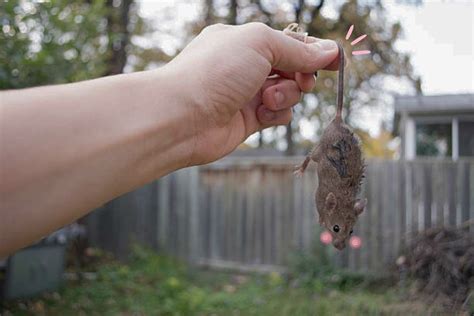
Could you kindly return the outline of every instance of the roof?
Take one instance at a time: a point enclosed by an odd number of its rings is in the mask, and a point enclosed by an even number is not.
[[[231,153],[230,156],[241,157],[245,156],[258,157],[264,156],[265,157],[283,157],[285,153],[274,148],[249,148],[247,149],[238,149]]]
[[[411,96],[396,96],[394,104],[395,113],[399,114],[402,112],[418,114],[428,113],[433,114],[433,112],[439,113],[444,112],[464,112],[462,113],[470,112],[474,113],[474,94],[449,94],[447,95],[433,95],[427,96],[423,95]]]
[[[286,156],[285,152],[274,148],[248,148],[246,149],[238,149],[233,152],[228,156],[232,157],[284,157]],[[306,150],[301,148],[296,148],[295,153],[295,155],[302,155],[304,156],[308,152],[307,148]]]

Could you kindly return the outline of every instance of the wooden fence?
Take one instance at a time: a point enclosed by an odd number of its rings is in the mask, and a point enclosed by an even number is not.
[[[256,270],[284,267],[290,254],[295,251],[308,251],[314,241],[319,243],[318,236],[321,231],[315,217],[314,194],[317,181],[314,164],[302,178],[295,178],[292,173],[293,168],[302,158],[248,158],[228,159],[212,164],[178,171],[146,186],[109,202],[86,218],[87,227],[92,243],[111,251],[123,259],[129,252],[130,241],[146,244],[158,250],[184,258],[194,263],[233,267]],[[437,160],[399,161],[369,160],[362,195],[368,198],[368,205],[354,229],[354,234],[362,238],[362,246],[359,250],[348,248],[341,252],[336,251],[330,246],[321,246],[321,250],[328,251],[336,265],[356,271],[374,271],[383,272],[389,264],[393,264],[409,233],[435,225],[457,225],[474,217],[474,159],[454,162]]]

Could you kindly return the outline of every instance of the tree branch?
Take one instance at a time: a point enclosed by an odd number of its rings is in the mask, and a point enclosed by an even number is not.
[[[302,13],[304,5],[304,0],[298,0],[298,4],[296,5],[295,6],[295,22],[298,23],[300,22],[301,13]]]
[[[325,0],[320,0],[318,4],[311,10],[310,9],[310,14],[311,18],[310,22],[309,22],[307,30],[309,34],[314,34],[316,30],[313,29],[313,22],[319,15],[321,10],[325,3]]]
[[[271,22],[272,18],[271,20],[272,13],[264,8],[264,7],[261,0],[256,0],[255,2],[257,5],[260,11],[264,14],[268,21],[269,22]]]
[[[319,4],[314,8],[311,14],[311,21],[312,21],[317,18],[318,14],[319,15],[322,8],[324,6],[325,0],[320,0]]]

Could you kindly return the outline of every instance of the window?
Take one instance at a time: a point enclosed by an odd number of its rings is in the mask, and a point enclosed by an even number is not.
[[[465,121],[459,120],[459,157],[467,156],[471,156],[470,157],[474,156],[474,121]]]
[[[416,122],[416,156],[452,157],[452,123],[430,123]]]

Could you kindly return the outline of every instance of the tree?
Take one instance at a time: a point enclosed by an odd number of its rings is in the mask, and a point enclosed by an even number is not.
[[[143,70],[168,61],[174,56],[165,53],[161,45],[147,40],[157,29],[153,23],[138,16],[137,4],[130,0],[81,0],[73,2],[58,0],[50,2],[0,2],[0,48],[0,89],[15,88],[83,80],[122,72],[126,70]],[[373,51],[371,57],[352,57],[349,53],[345,98],[347,120],[356,127],[363,128],[363,124],[354,113],[363,108],[385,103],[384,81],[389,76],[402,77],[412,83],[414,91],[421,92],[420,79],[414,76],[409,56],[397,51],[395,44],[402,34],[401,24],[387,21],[386,13],[381,2],[372,3],[350,0],[336,7],[326,1],[285,0],[277,2],[273,0],[223,1],[203,0],[201,16],[184,30],[177,31],[187,33],[181,48],[207,25],[220,22],[234,24],[256,21],[264,22],[277,29],[282,29],[295,20],[313,36],[342,40],[346,50],[350,51],[351,47],[343,38],[350,25],[355,25],[354,35],[368,34],[367,39],[359,47]],[[294,108],[294,120],[286,128],[285,134],[279,127],[259,135],[259,146],[267,145],[285,147],[287,154],[293,154],[297,148],[309,148],[314,140],[303,136],[302,125],[313,126],[317,136],[334,115],[336,72],[320,71],[314,94],[306,94],[301,105]],[[324,8],[333,8],[338,14],[329,17],[322,13]],[[159,16],[161,26],[165,25],[170,17]]]
[[[71,3],[67,1],[44,2],[46,3],[35,2],[1,1],[0,6],[0,20],[2,24],[0,31],[0,83],[0,89],[18,88],[83,80],[99,76],[105,72],[104,61],[107,55],[107,22],[105,18],[106,8],[103,2],[97,1],[91,3],[84,1],[78,1]]]
[[[120,1],[106,0],[106,7],[108,8],[107,23],[110,37],[109,38],[108,49],[110,53],[107,62],[108,66],[105,75],[111,75],[122,73],[127,61],[127,47],[130,41],[129,22],[129,16],[130,10],[133,0],[122,0]]]
[[[49,2],[16,1],[0,2],[0,20],[2,24],[0,33],[0,89],[20,88],[41,85],[71,82],[122,73],[127,63],[129,54],[134,54],[137,68],[141,66],[143,56],[150,55],[149,60],[163,59],[163,54],[156,48],[151,55],[148,50],[138,46],[130,45],[130,41],[133,36],[140,36],[150,30],[139,16],[133,0],[85,0],[73,1],[58,0]]]
[[[388,22],[385,10],[381,2],[366,2],[351,0],[335,8],[338,12],[336,17],[324,16],[321,12],[324,7],[329,5],[323,0],[311,2],[302,0],[290,1],[273,1],[253,0],[248,3],[242,4],[236,1],[225,3],[205,0],[204,5],[204,19],[197,22],[198,27],[194,27],[195,32],[206,25],[219,22],[228,23],[236,22],[243,23],[250,21],[261,21],[277,29],[282,29],[290,23],[295,21],[312,36],[342,40],[343,45],[349,53],[352,47],[343,39],[350,25],[355,25],[355,34],[368,34],[367,39],[359,46],[372,51],[371,57],[352,58],[348,53],[349,63],[345,94],[345,114],[348,121],[357,126],[361,126],[354,114],[363,107],[376,105],[383,102],[386,96],[383,92],[384,79],[390,76],[402,77],[411,82],[415,90],[420,90],[420,79],[414,76],[409,56],[400,52],[396,49],[395,44],[402,34],[401,24]],[[294,111],[294,121],[287,126],[284,138],[288,154],[293,154],[295,150],[295,145],[306,143],[300,132],[301,124],[297,123],[304,117],[317,127],[317,134],[321,134],[322,128],[334,117],[336,96],[335,92],[336,72],[320,71],[316,88],[317,94],[307,94],[302,101],[303,106],[296,107]],[[259,143],[263,146],[264,138],[260,136]],[[215,12],[222,12],[219,16]]]
[[[369,133],[360,129],[355,131],[357,135],[361,138],[362,148],[363,153],[366,158],[378,158],[391,159],[395,158],[397,150],[394,137],[390,132],[384,129],[375,137],[371,137]]]

